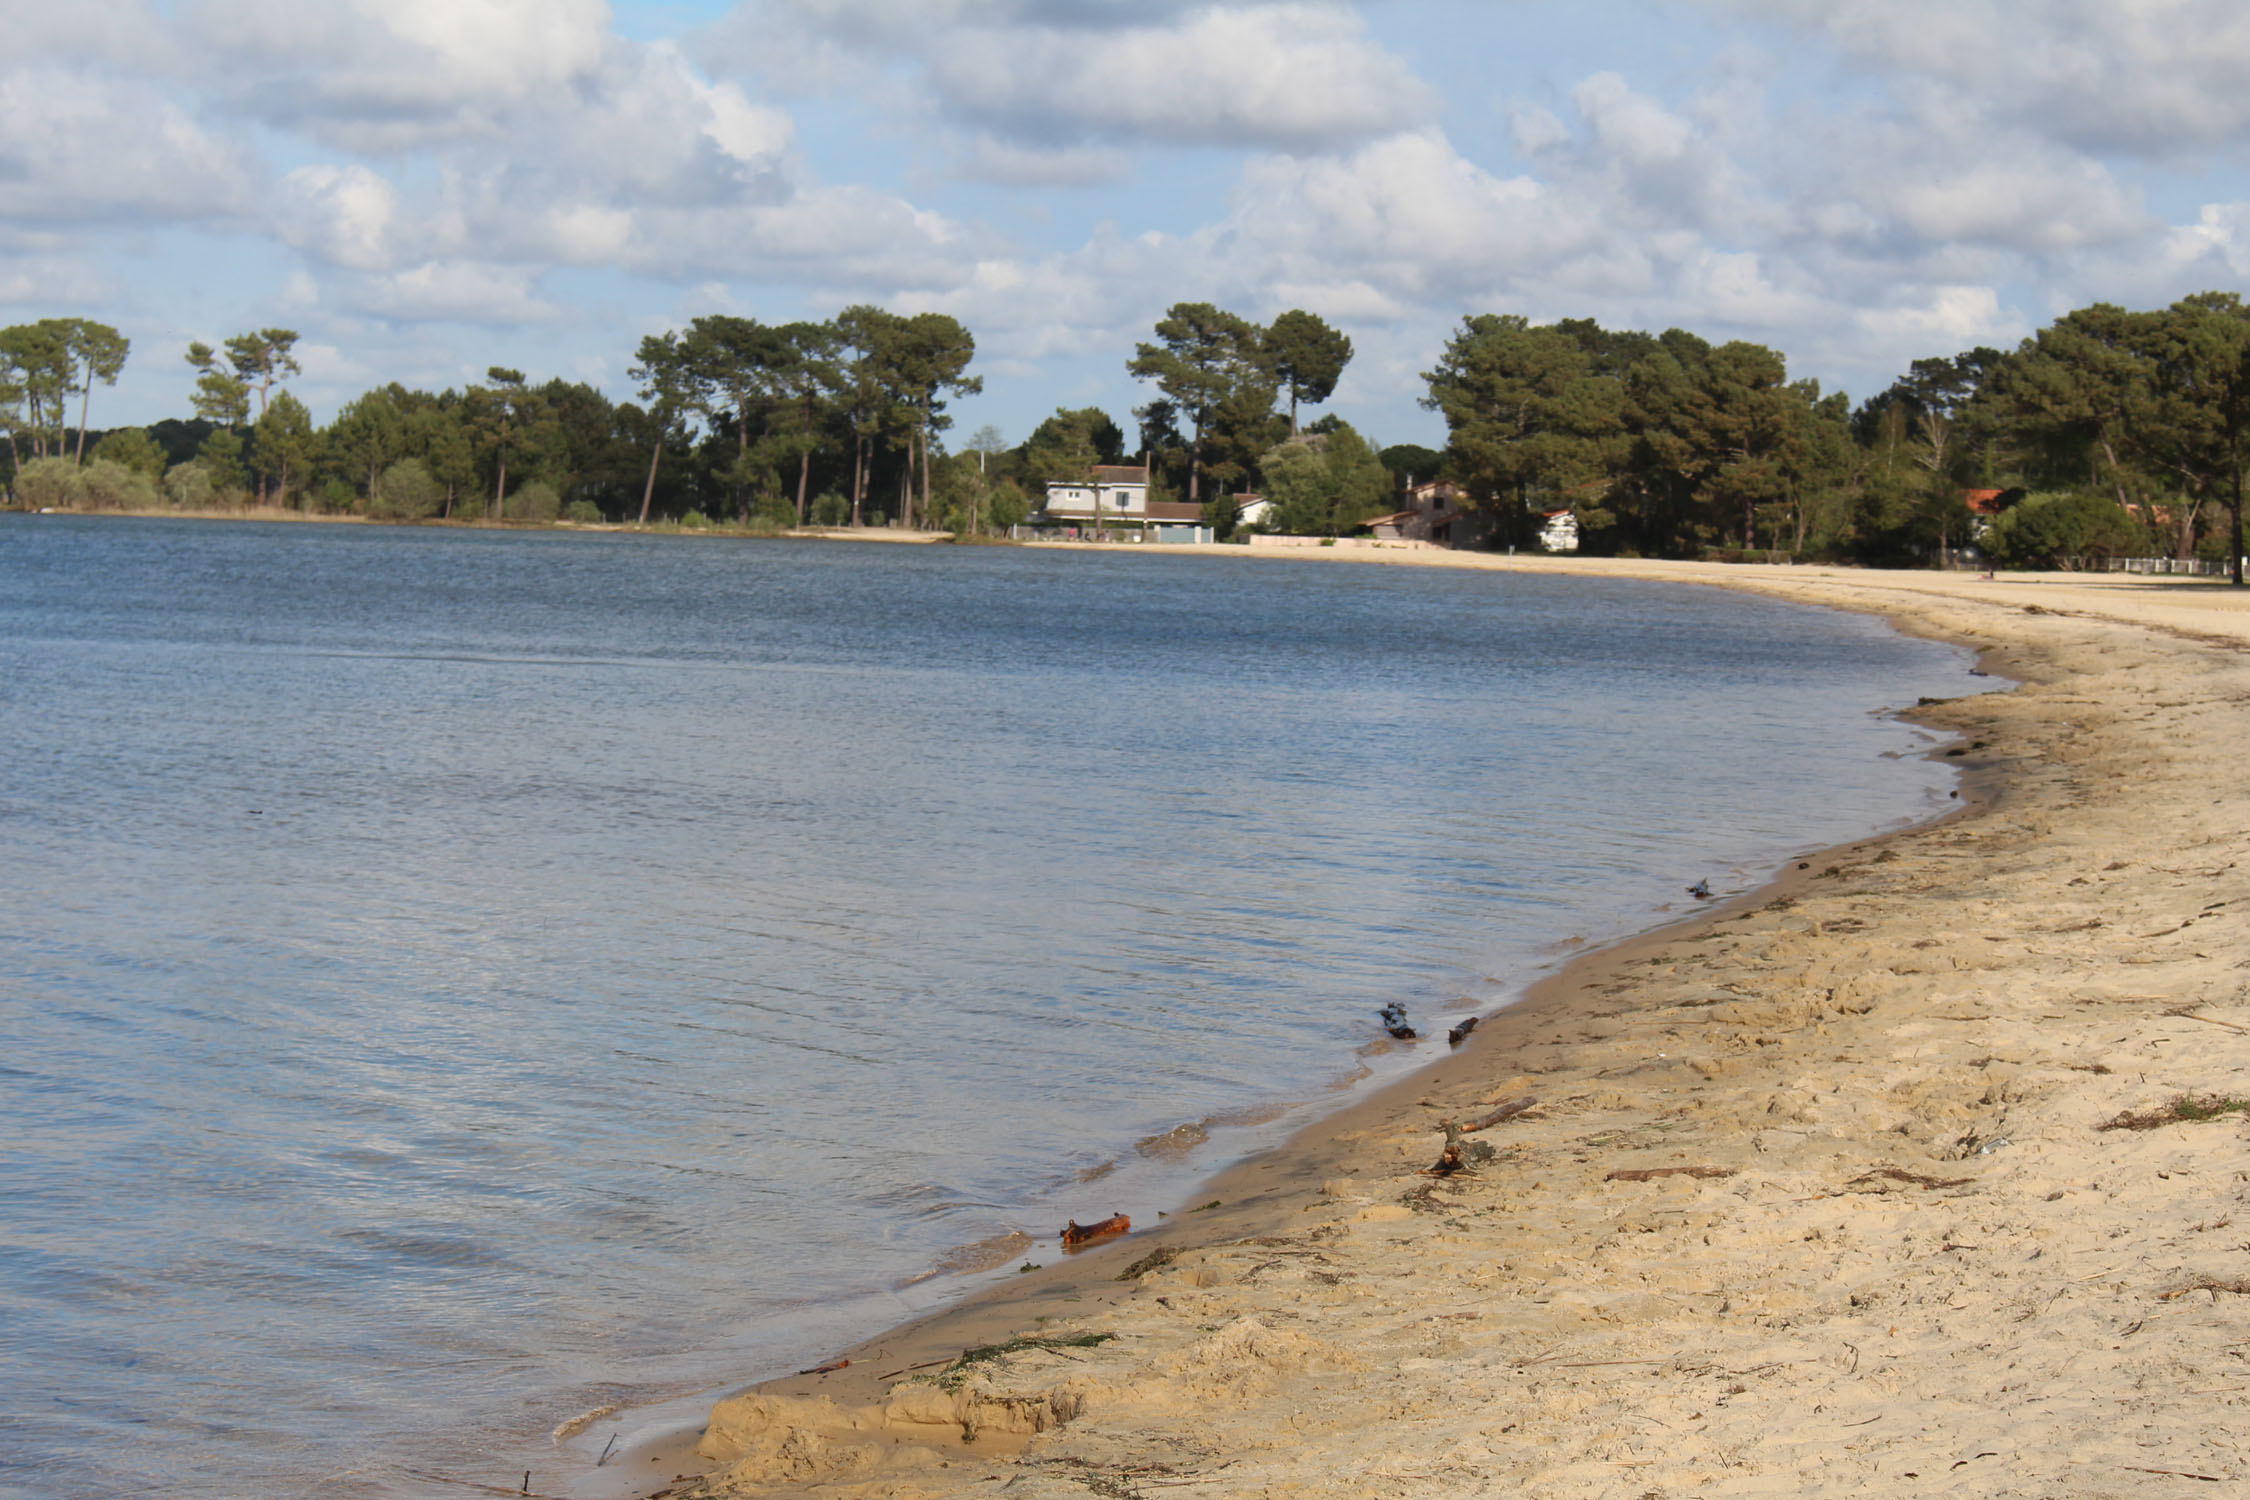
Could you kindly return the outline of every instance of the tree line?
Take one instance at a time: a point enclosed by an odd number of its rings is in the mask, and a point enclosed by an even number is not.
[[[1717,345],[1676,328],[1659,335],[1606,330],[1585,319],[1538,325],[1518,316],[1467,317],[1427,376],[1426,403],[1448,422],[1445,475],[1463,486],[1505,544],[1527,545],[1543,513],[1571,509],[1588,550],[1664,556],[1813,557],[1888,564],[1942,560],[1967,544],[2008,565],[2072,568],[2121,554],[2227,558],[2241,582],[2244,470],[2250,463],[2250,310],[2236,293],[2206,292],[2149,312],[2099,304],[2067,313],[2009,352],[1986,348],[1913,361],[1908,372],[1858,407],[1812,380],[1789,380],[1781,353],[1741,340]]]
[[[522,371],[494,364],[480,382],[432,393],[391,382],[350,400],[322,427],[287,387],[301,372],[295,330],[271,327],[186,349],[192,417],[100,433],[90,444],[83,409],[91,381],[114,383],[129,349],[113,329],[62,319],[0,331],[0,424],[9,431],[9,488],[18,503],[43,508],[162,510],[260,507],[394,520],[728,522],[749,526],[872,524],[947,525],[963,514],[989,515],[989,482],[974,456],[942,453],[950,399],[978,391],[972,335],[953,317],[852,306],[830,321],[771,325],[719,314],[641,340],[631,372],[638,400],[615,401],[584,382],[530,382]],[[65,444],[65,406],[72,392],[81,399],[75,443]]]
[[[1488,313],[1465,317],[1426,376],[1422,403],[1446,421],[1446,447],[1379,446],[1334,416],[1301,423],[1301,408],[1328,402],[1354,353],[1349,337],[1302,309],[1262,325],[1208,303],[1175,304],[1127,360],[1128,373],[1154,387],[1131,438],[1100,408],[1059,409],[1013,448],[989,426],[948,452],[949,402],[980,390],[972,333],[952,317],[853,305],[827,321],[776,324],[716,313],[639,342],[632,400],[494,364],[481,382],[433,393],[392,383],[361,394],[320,427],[287,386],[300,372],[295,331],[272,327],[186,350],[193,418],[96,433],[87,424],[95,385],[115,385],[131,347],[115,328],[77,318],[0,328],[0,417],[17,504],[160,510],[253,505],[394,519],[873,525],[993,532],[1038,510],[1044,485],[1138,456],[1158,497],[1186,499],[1224,536],[1238,527],[1236,496],[1253,489],[1274,503],[1265,528],[1338,535],[1399,506],[1411,479],[1450,481],[1487,545],[1531,548],[1550,514],[1571,511],[1585,551],[1676,557],[1820,558],[1882,564],[1943,561],[1968,546],[2009,565],[2075,566],[2122,553],[2242,558],[2244,468],[2250,465],[2250,311],[2236,293],[2207,292],[2146,312],[2099,304],[2067,313],[2018,346],[1923,359],[1863,404],[1788,374],[1784,354],[1759,344]]]

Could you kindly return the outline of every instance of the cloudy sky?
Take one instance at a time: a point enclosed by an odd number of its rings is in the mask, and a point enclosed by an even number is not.
[[[1259,319],[1301,305],[1346,328],[1360,350],[1334,406],[1382,442],[1440,440],[1417,381],[1463,312],[1506,311],[1771,342],[1803,373],[1864,396],[1917,356],[2018,339],[2060,311],[2095,299],[2145,305],[2244,281],[2250,241],[2250,9],[2229,0],[1401,0],[1292,4],[1087,0],[0,0],[0,322],[74,313],[118,324],[135,342],[125,382],[95,405],[95,425],[184,413],[187,342],[277,323],[303,332],[301,394],[321,417],[369,383],[461,384],[496,362],[592,382],[622,398],[639,336],[714,310],[787,321],[862,301],[956,314],[976,333],[988,393],[960,407],[962,432],[990,421],[1013,442],[1055,404],[1102,404],[1124,424],[1144,393],[1121,367],[1170,302],[1209,299]]]

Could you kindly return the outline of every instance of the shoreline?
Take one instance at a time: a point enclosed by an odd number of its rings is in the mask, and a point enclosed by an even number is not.
[[[1705,994],[1671,1005],[1662,1003],[1683,970],[1710,969],[1691,950],[1714,942],[1789,947],[1796,968],[1842,973],[1838,957],[1856,956],[1845,982],[1824,987],[1830,1002],[1842,990],[1886,989],[1880,969],[1850,950],[1889,946],[1911,955],[1975,942],[1947,912],[1907,900],[1915,936],[1831,912],[1855,902],[1872,906],[1880,892],[1844,889],[1878,876],[1877,866],[1942,864],[1939,853],[1955,841],[1990,842],[2027,819],[2050,824],[2050,784],[2071,763],[2056,753],[2075,730],[2055,720],[2050,700],[2086,686],[2078,671],[2134,644],[2162,659],[2149,669],[2243,678],[2242,647],[2250,616],[2223,594],[2181,602],[2181,581],[2039,581],[2039,600],[2027,616],[2014,579],[1995,589],[1963,577],[1725,568],[1675,563],[1585,567],[1585,559],[1480,559],[1486,565],[1597,572],[1727,585],[1886,615],[1899,627],[1968,644],[2015,666],[2021,685],[2014,693],[1940,703],[1926,717],[2000,745],[2004,733],[2016,743],[1967,761],[1963,812],[1902,831],[1839,847],[1716,910],[1575,959],[1484,1025],[1459,1052],[1307,1126],[1276,1149],[1223,1170],[1205,1190],[1223,1205],[1209,1212],[1180,1214],[1153,1231],[985,1291],[846,1351],[852,1364],[825,1376],[790,1376],[721,1403],[697,1468],[716,1471],[689,1488],[694,1494],[836,1493],[845,1484],[875,1484],[881,1494],[946,1495],[998,1478],[1056,1493],[1086,1493],[1071,1477],[1111,1468],[1117,1483],[1130,1483],[1128,1457],[1192,1473],[1191,1462],[1250,1462],[1249,1450],[1286,1480],[1275,1492],[1368,1493],[1349,1482],[1315,1482],[1309,1471],[1356,1474],[1369,1448],[1393,1452],[1391,1422],[1368,1415],[1324,1422],[1315,1442],[1291,1440],[1296,1457],[1285,1464],[1255,1433],[1290,1428],[1302,1408],[1357,1390],[1369,1412],[1404,1401],[1410,1410],[1443,1394],[1445,1405],[1468,1400],[1458,1380],[1442,1381],[1433,1373],[1452,1363],[1492,1372],[1549,1364],[1589,1375],[1548,1381],[1560,1399],[1593,1402],[1625,1365],[1600,1358],[1565,1362],[1556,1351],[1512,1361],[1505,1347],[1484,1349],[1477,1364],[1458,1355],[1512,1339],[1615,1354],[1615,1345],[1638,1326],[1678,1323],[1671,1354],[1640,1363],[1682,1370],[1679,1344],[1726,1342],[1741,1318],[1724,1318],[1743,1297],[1720,1290],[1718,1315],[1681,1293],[1682,1256],[1690,1271],[1711,1253],[1663,1243],[1677,1238],[1675,1219],[1744,1218],[1744,1210],[1765,1207],[1767,1182],[1748,1182],[1777,1163],[1747,1160],[1741,1137],[1705,1150],[1730,1160],[1687,1163],[1713,1175],[1666,1174],[1660,1159],[1649,1184],[1623,1197],[1610,1178],[1578,1169],[1605,1149],[1663,1142],[1686,1125],[1669,1123],[1712,1111],[1751,1085],[1769,1094],[1765,1106],[1732,1123],[1760,1126],[1737,1133],[1758,1142],[1777,1128],[1808,1139],[1845,1141],[1861,1156],[1880,1160],[1871,1178],[1845,1187],[1825,1182],[1812,1200],[1849,1199],[1887,1212],[1857,1216],[1884,1234],[1911,1241],[1918,1202],[1949,1208],[1983,1191],[1979,1179],[1945,1164],[1968,1159],[2000,1136],[1988,1135],[1968,1154],[1955,1155],[1967,1135],[1941,1130],[1996,1107],[2027,1102],[2037,1090],[2012,1101],[2008,1084],[1992,1084],[1998,1055],[1941,1057],[1935,1068],[1966,1072],[1981,1104],[1882,1102],[1893,1093],[1871,1058],[1855,1067],[1845,1053],[1832,1062],[1797,1057],[1786,1035],[1815,1029],[1873,1050],[1893,1035],[1890,1026],[1917,1030],[1934,1024],[1914,1015],[1909,992],[1937,984],[1936,965],[1917,971],[1933,977],[1913,982],[1894,964],[1886,993],[1867,1004],[1807,1005],[1755,992],[1762,967],[1720,968],[1717,981],[1696,976]],[[1643,1283],[1640,1306],[1612,1309],[1580,1288],[1567,1298],[1572,1316],[1557,1317],[1556,1298],[1535,1296],[1558,1280],[1555,1243],[1585,1232],[1594,1216],[1613,1231],[1616,1213],[1647,1219],[1632,1231],[1650,1238],[1639,1255],[1619,1254],[1608,1279]],[[1542,1098],[1539,1107],[1483,1136],[1501,1149],[1508,1174],[1487,1166],[1475,1176],[1439,1183],[1413,1174],[1435,1156],[1438,1138],[1428,1122],[1447,1112],[1469,1115],[1516,1091]],[[1028,1350],[979,1368],[960,1392],[895,1379],[905,1368],[1033,1331],[1115,1332],[1116,1341],[1093,1350]],[[1351,1328],[1356,1302],[1380,1302],[1390,1315],[1451,1297],[1450,1310],[1426,1314],[1461,1325],[1439,1337],[1416,1336],[1440,1352],[1371,1366]],[[1823,1263],[1842,1253],[1815,1225],[1792,1240],[1767,1234],[1737,1280],[1824,1280]],[[2184,1133],[2209,1148],[2237,1139],[2236,1125],[2188,1122],[2152,1132],[2094,1134],[2068,1143],[2079,1156],[2137,1146],[2145,1153]],[[622,1483],[633,1475],[686,1473],[679,1448],[641,1449],[608,1473],[619,1483],[576,1493],[644,1494],[669,1484]],[[2196,1032],[2221,1080],[2250,1076],[2250,1043],[2238,1044],[2223,1017],[2202,1017],[2216,1026],[2166,1022]],[[1851,1088],[1865,1117],[1818,1135],[1796,1117],[1818,1119],[1823,1102],[1805,1087],[1804,1068],[1825,1070],[1832,1097]],[[2101,1108],[2132,1094],[2118,1109],[2161,1106],[2150,1084],[2106,1081],[2123,1071],[2106,1065],[2073,1067],[2104,1094]],[[1428,1260],[1505,1256],[1440,1292],[1428,1285]],[[1464,1493],[1499,1479],[1522,1486],[1528,1479],[1521,1466],[1483,1449]],[[1689,1479],[1698,1459],[1631,1461],[1652,1470],[1675,1467],[1673,1482],[1702,1484],[1744,1461],[1706,1455],[1711,1472]],[[1617,1115],[1619,1124],[1579,1142],[1598,1148],[1556,1156],[1564,1123]],[[1635,1027],[1657,1027],[1680,1047],[1641,1052],[1625,1069],[1614,1054]],[[1550,1461],[1576,1446],[1578,1464],[1623,1462],[1589,1457],[1596,1435],[1572,1440],[1568,1425],[1533,1446]],[[1695,1410],[1705,1432],[1718,1427],[1784,1439],[1773,1412],[1744,1423]],[[1911,1260],[1941,1258],[1936,1269],[1967,1271],[1975,1247],[1967,1233]],[[1180,1257],[1170,1265],[1129,1283],[1111,1279],[1129,1260],[1172,1247]],[[1789,1389],[1714,1395],[1703,1405],[1788,1406]],[[1654,1071],[1647,1087],[1672,1098],[1662,1112],[1641,1089],[1619,1090],[1606,1079]],[[1515,1321],[1488,1319],[1488,1308],[1522,1301],[1549,1311]],[[2223,1429],[2217,1409],[2198,1408],[2200,1416],[2178,1418],[2181,1432]],[[1457,1447],[1479,1425],[1464,1412],[1440,1427]],[[1956,1374],[1975,1344],[1936,1335]],[[1754,1336],[1772,1343],[1791,1315],[1769,1313]],[[1338,562],[1438,562],[1440,557],[1337,556]],[[1617,1010],[1601,1011],[1598,997],[1652,991]],[[1747,1155],[1786,1155],[1780,1135]],[[2074,929],[2088,943],[2103,941],[2101,922]],[[2068,1186],[2036,1198],[2041,1205],[2078,1195]],[[1874,1457],[1850,1483],[1860,1486],[1881,1469]],[[1528,1198],[1506,1205],[1486,1203],[1496,1190]],[[2003,1173],[2033,1153],[2000,1154]],[[2116,708],[2132,695],[2112,686],[2107,707]],[[1546,1178],[1577,1178],[1559,1197]],[[1937,1278],[1960,1296],[1967,1276]],[[2229,1331],[2250,1337],[2237,1312],[2226,1322]],[[1865,1019],[1884,1009],[1900,1012],[1894,1023]],[[2103,884],[2130,886],[2130,875],[2111,873]],[[1613,1445],[1629,1440],[1605,1428],[1599,1441]],[[2219,1290],[2183,1293],[2218,1304]],[[1415,1487],[1450,1487],[1425,1473]],[[1956,964],[1992,957],[1971,948]],[[2057,633],[2092,635],[2087,641],[2057,641]],[[2210,1079],[2186,1081],[2184,1091],[2210,1087]],[[1880,1430],[1886,1414],[1877,1410],[1866,1422]],[[1590,1492],[1573,1481],[1554,1493]],[[1855,1292],[1843,1302],[1856,1309],[1864,1300]],[[1231,1492],[1250,1477],[1222,1481]],[[1505,1213],[1500,1225],[1474,1222]],[[2202,1351],[2223,1365],[2223,1350]],[[1793,1485],[1814,1476],[1793,1470]],[[2068,1489],[2069,1493],[2109,1493],[2106,1489]]]
[[[1028,1258],[1047,1257],[1030,1273],[970,1290],[953,1302],[915,1315],[833,1354],[846,1367],[773,1376],[734,1388],[718,1405],[754,1396],[845,1405],[883,1405],[897,1374],[942,1365],[966,1349],[1006,1342],[1032,1325],[1085,1317],[1087,1305],[1119,1306],[1125,1291],[1113,1285],[1121,1268],[1144,1255],[1229,1234],[1250,1242],[1295,1227],[1288,1214],[1307,1192],[1318,1188],[1320,1153],[1401,1112],[1410,1098],[1426,1094],[1447,1066],[1474,1067],[1483,1052],[1525,1042],[1531,1027],[1563,1020],[1579,992],[1661,946],[1745,914],[1803,884],[1812,864],[1879,848],[1893,838],[1954,822],[1982,810],[1995,791],[1991,776],[1972,771],[1961,776],[1961,804],[1925,821],[1792,856],[1766,882],[1572,956],[1525,987],[1517,999],[1478,1016],[1476,1031],[1461,1044],[1296,1127],[1285,1139],[1198,1177],[1189,1199],[1213,1198],[1199,1208],[1185,1200],[1153,1226],[1136,1221],[1131,1234],[1074,1251],[1058,1250],[1053,1234],[1029,1247]],[[821,1485],[700,1490],[682,1482],[710,1477],[725,1467],[696,1451],[709,1425],[709,1396],[667,1400],[652,1411],[695,1403],[699,1414],[688,1424],[648,1423],[610,1456],[617,1476],[609,1481],[583,1463],[595,1451],[587,1438],[580,1471],[559,1482],[566,1500],[637,1500],[646,1495],[828,1495]],[[581,1416],[556,1429],[558,1440],[612,1425],[606,1412],[599,1423]],[[647,1464],[668,1476],[663,1484],[619,1483]],[[986,1434],[986,1448],[1006,1452],[1021,1448],[1004,1434]],[[1292,1160],[1309,1146],[1312,1165]],[[1286,1107],[1290,1113],[1313,1106],[1307,1099]],[[882,1495],[922,1493],[882,1488]],[[1441,1035],[1423,1041],[1443,1047]]]

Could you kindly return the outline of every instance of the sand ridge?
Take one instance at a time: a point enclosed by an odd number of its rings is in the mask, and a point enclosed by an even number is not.
[[[1734,586],[1886,613],[1908,628],[1975,644],[2021,687],[1926,708],[1927,720],[1958,733],[1975,805],[1944,823],[1822,855],[1734,909],[1587,958],[1481,1028],[1459,1053],[1218,1179],[1221,1203],[851,1350],[849,1369],[773,1383],[719,1404],[700,1444],[707,1475],[663,1490],[697,1496],[1442,1495],[1613,1496],[1949,1493],[2089,1497],[2250,1489],[2250,1161],[2243,1113],[2105,1130],[2123,1114],[2250,1097],[2250,798],[2240,770],[2250,733],[2250,609],[2211,585],[1522,562]],[[1538,1105],[1475,1136],[1495,1151],[1470,1174],[1431,1178],[1439,1125],[1529,1095]],[[1015,1348],[957,1367],[962,1349],[1013,1341]],[[1171,1257],[1130,1280],[1117,1276],[1155,1250]]]

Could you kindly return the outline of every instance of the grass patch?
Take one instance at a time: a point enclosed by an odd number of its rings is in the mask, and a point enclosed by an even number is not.
[[[2125,1111],[2097,1128],[2104,1131],[2120,1129],[2142,1131],[2157,1129],[2174,1123],[2214,1121],[2234,1115],[2250,1113],[2250,1099],[2228,1095],[2199,1096],[2188,1094],[2163,1106],[2143,1112]]]
[[[1111,1333],[1090,1333],[1064,1337],[1020,1337],[997,1344],[969,1348],[934,1376],[936,1384],[948,1393],[957,1391],[977,1366],[995,1361],[1015,1353],[1036,1350],[1054,1351],[1069,1348],[1089,1348],[1114,1340],[1117,1336]]]

